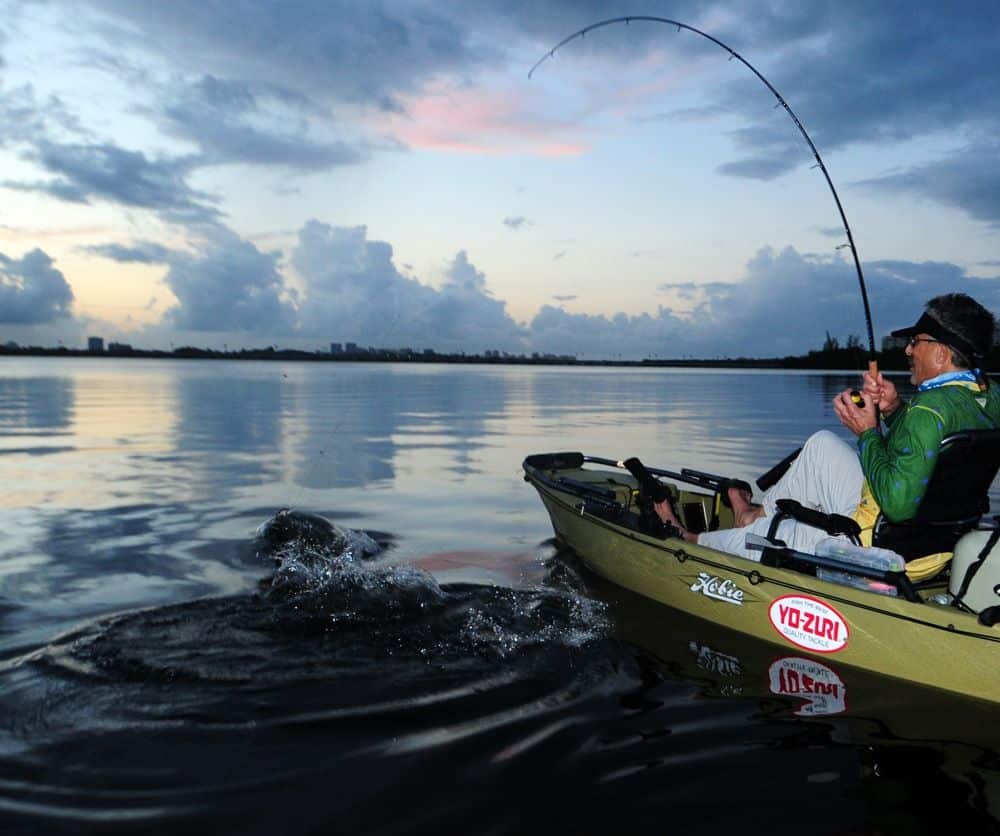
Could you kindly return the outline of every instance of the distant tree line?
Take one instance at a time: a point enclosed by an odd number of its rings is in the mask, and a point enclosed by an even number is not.
[[[0,344],[0,355],[175,358],[186,359],[284,360],[321,362],[330,361],[521,364],[616,366],[789,368],[794,369],[843,370],[867,368],[869,352],[858,335],[850,334],[843,345],[827,331],[822,346],[803,355],[763,358],[744,357],[624,360],[591,360],[570,355],[534,354],[528,356],[489,351],[482,355],[461,353],[445,354],[428,349],[418,352],[407,349],[360,349],[356,352],[333,353],[277,348],[273,346],[223,351],[187,346],[168,351],[135,349],[127,344],[111,343],[107,352],[95,353],[88,350],[17,345],[13,343]],[[908,366],[904,351],[905,341],[886,337],[875,357],[880,369],[891,371],[907,370]],[[994,345],[984,365],[987,371],[1000,373],[1000,346]]]

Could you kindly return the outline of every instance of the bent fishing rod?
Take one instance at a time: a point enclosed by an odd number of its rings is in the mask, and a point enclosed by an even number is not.
[[[861,292],[869,346],[869,371],[874,379],[878,372],[871,312],[861,264],[845,212],[829,173],[814,143],[803,125],[781,94],[751,63],[725,43],[713,36],[692,26],[669,18],[642,15],[638,16],[627,16],[604,20],[585,27],[563,39],[538,60],[528,73],[529,80],[540,65],[555,55],[556,51],[577,38],[582,38],[591,31],[618,23],[647,22],[661,23],[676,26],[678,32],[685,30],[701,36],[729,53],[729,60],[736,59],[753,73],[775,97],[794,123],[808,145],[816,161],[816,166],[821,170],[836,204],[853,258]]]

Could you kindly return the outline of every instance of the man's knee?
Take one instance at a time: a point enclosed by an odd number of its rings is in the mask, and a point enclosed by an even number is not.
[[[803,450],[827,447],[835,444],[840,445],[845,444],[836,434],[827,429],[822,429],[813,433],[806,441],[803,446]]]
[[[812,460],[831,460],[839,456],[856,456],[853,448],[832,431],[824,429],[813,433],[805,442],[800,455]]]

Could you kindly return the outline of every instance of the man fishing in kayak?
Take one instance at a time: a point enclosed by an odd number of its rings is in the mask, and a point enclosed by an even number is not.
[[[857,394],[845,389],[832,401],[837,418],[857,437],[856,449],[831,432],[823,429],[811,436],[783,476],[763,494],[760,504],[752,504],[750,492],[732,486],[727,492],[738,528],[692,534],[682,527],[668,499],[653,506],[660,519],[677,527],[685,540],[757,560],[760,553],[746,548],[746,534],[767,535],[778,499],[793,498],[808,508],[851,517],[861,525],[863,543],[870,546],[873,527],[880,511],[893,523],[904,522],[915,515],[934,468],[937,452],[944,436],[957,431],[1000,427],[1000,393],[980,369],[993,343],[995,319],[987,309],[965,294],[955,293],[932,298],[914,326],[892,332],[893,336],[907,338],[906,353],[917,393],[909,403],[902,402],[895,385],[880,374],[865,373],[861,404],[854,402]],[[786,518],[775,535],[796,551],[811,552],[827,532]],[[878,432],[878,407],[887,427],[885,438]]]

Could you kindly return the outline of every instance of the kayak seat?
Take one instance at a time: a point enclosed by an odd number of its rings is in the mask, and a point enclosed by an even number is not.
[[[896,552],[918,569],[916,580],[928,579],[948,563],[940,557],[951,553],[961,536],[977,527],[989,508],[988,491],[1000,468],[1000,429],[962,431],[950,434],[943,439],[935,468],[917,512],[912,519],[893,523],[880,513],[873,530],[872,545]],[[790,517],[802,523],[823,529],[832,535],[846,535],[855,543],[860,543],[860,528],[853,519],[806,508],[796,501],[783,499],[777,502],[778,510],[769,529],[768,539],[774,541],[780,520]],[[934,567],[920,565],[930,555]]]
[[[1000,429],[958,431],[945,437],[938,452],[937,462],[926,492],[914,517],[903,522],[893,523],[880,513],[873,532],[873,545],[892,550],[902,555],[907,561],[952,550],[960,537],[977,526],[989,509],[988,491],[1000,468]]]

